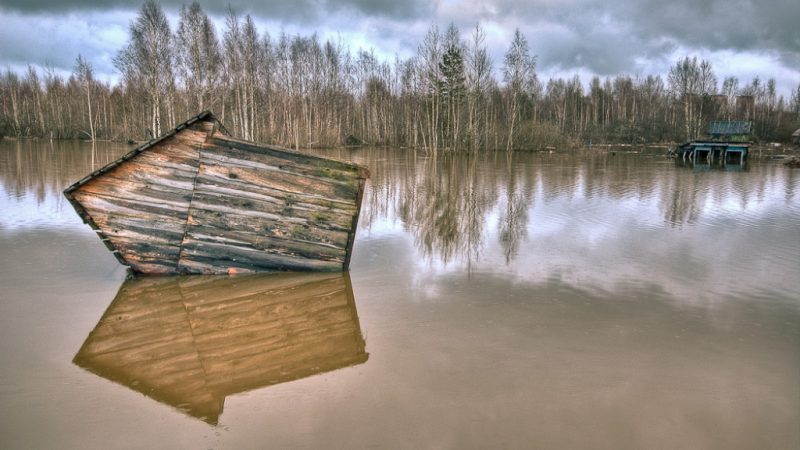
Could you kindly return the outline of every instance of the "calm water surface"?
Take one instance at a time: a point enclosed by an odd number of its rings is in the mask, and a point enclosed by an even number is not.
[[[680,167],[656,154],[596,153],[430,157],[398,150],[364,150],[326,153],[366,164],[371,170],[349,276],[285,275],[235,278],[125,279],[126,273],[61,195],[61,189],[128,151],[126,146],[0,141],[0,448],[200,448],[723,448],[800,449],[800,171],[757,160],[744,171]]]

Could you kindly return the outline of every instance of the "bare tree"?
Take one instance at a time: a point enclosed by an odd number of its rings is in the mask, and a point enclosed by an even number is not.
[[[518,123],[524,95],[532,88],[535,78],[535,70],[536,56],[531,56],[527,41],[518,28],[517,28],[510,46],[504,57],[503,76],[506,84],[508,121],[509,119],[507,144],[506,148],[510,151],[513,147],[515,128]]]
[[[682,60],[678,61],[670,70],[669,79],[670,88],[673,93],[681,102],[683,106],[683,118],[685,130],[685,136],[687,140],[692,139],[696,137],[696,131],[694,127],[696,113],[695,110],[695,97],[698,93],[700,80],[700,72],[696,57],[691,59],[687,56]]]
[[[486,137],[488,133],[487,102],[487,95],[491,82],[492,63],[485,42],[485,32],[477,23],[472,34],[472,38],[467,53],[465,71],[468,105],[468,131],[471,149],[475,150],[481,145],[486,145]],[[479,126],[483,126],[483,130],[479,130]]]
[[[43,134],[45,127],[45,122],[42,105],[42,99],[43,95],[42,90],[42,86],[37,71],[29,64],[25,81],[31,92],[33,98],[31,99],[33,111],[33,116],[35,123],[34,131],[38,134]]]
[[[93,74],[93,69],[90,63],[87,61],[79,54],[76,60],[74,70],[74,75],[85,91],[86,95],[86,102],[88,110],[89,134],[92,141],[96,141],[96,136],[94,122],[95,122],[92,110],[92,92],[94,83]]]
[[[439,83],[441,76],[439,64],[442,52],[442,36],[437,26],[433,25],[429,29],[418,50],[418,57],[420,80],[426,96],[426,125],[422,134],[424,146],[436,153],[440,142],[439,135],[440,100]]]
[[[151,116],[151,136],[155,137],[161,135],[162,125],[161,111],[169,89],[174,83],[172,60],[171,32],[165,15],[159,3],[154,0],[146,0],[141,9],[137,18],[130,26],[131,39],[127,46],[121,50],[114,61],[115,65],[128,82],[140,83],[149,96]]]
[[[4,97],[7,97],[11,106],[11,122],[14,135],[18,136],[22,136],[22,130],[20,118],[20,88],[19,77],[9,69],[7,69],[4,82],[6,94]]]
[[[724,79],[721,90],[721,95],[725,96],[725,116],[727,120],[731,120],[735,114],[736,104],[736,98],[739,88],[739,81],[737,77],[733,76],[729,76]]]
[[[213,24],[197,2],[193,2],[188,9],[182,5],[175,41],[175,54],[177,73],[183,81],[186,92],[187,107],[188,111],[201,111],[207,108],[211,102],[211,97],[219,82],[221,63],[218,39]]]
[[[790,108],[793,114],[796,121],[800,122],[800,83],[793,91],[792,90]]]

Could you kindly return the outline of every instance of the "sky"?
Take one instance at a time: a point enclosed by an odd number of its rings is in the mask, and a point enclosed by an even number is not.
[[[519,28],[537,59],[537,73],[541,79],[579,75],[585,84],[594,75],[665,76],[676,61],[688,55],[711,61],[720,84],[725,76],[738,76],[741,86],[756,77],[777,79],[778,93],[787,97],[800,85],[800,0],[435,0],[200,0],[200,4],[218,26],[218,36],[222,36],[224,18],[229,4],[239,15],[252,14],[260,32],[276,37],[282,33],[308,35],[316,32],[321,38],[345,41],[353,51],[362,48],[388,60],[413,57],[427,30],[434,24],[443,29],[453,22],[466,40],[477,22],[487,31],[486,43],[498,71],[515,29]],[[142,3],[125,0],[0,0],[0,68],[23,72],[29,64],[37,68],[49,67],[62,74],[70,74],[79,53],[89,60],[99,78],[114,83],[119,77],[112,60],[128,39],[128,29]],[[175,30],[180,6],[190,1],[166,0],[160,1]]]

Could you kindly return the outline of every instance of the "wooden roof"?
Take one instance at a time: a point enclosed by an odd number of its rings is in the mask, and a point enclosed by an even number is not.
[[[752,128],[752,121],[714,121],[709,124],[708,134],[712,136],[746,135],[750,135]]]

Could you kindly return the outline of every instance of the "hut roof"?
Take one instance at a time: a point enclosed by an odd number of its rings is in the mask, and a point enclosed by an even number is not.
[[[750,135],[752,127],[752,122],[748,121],[714,121],[709,124],[708,134],[712,136],[737,135]]]

